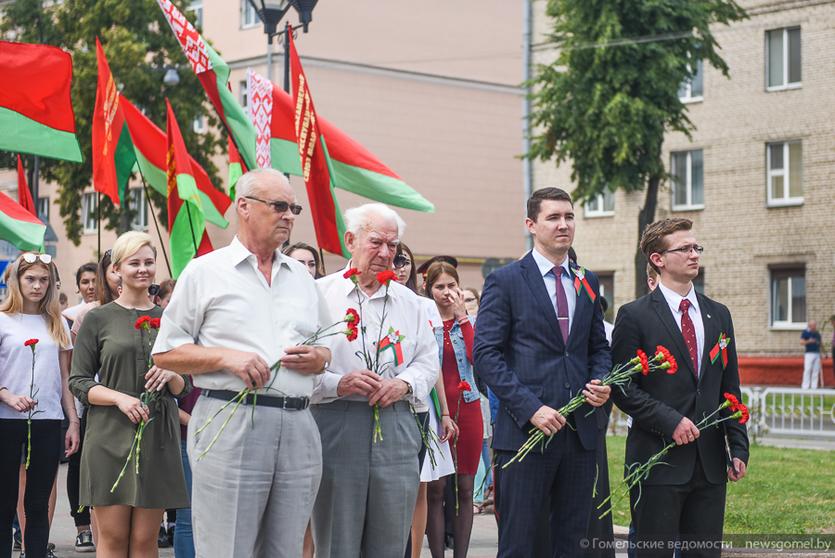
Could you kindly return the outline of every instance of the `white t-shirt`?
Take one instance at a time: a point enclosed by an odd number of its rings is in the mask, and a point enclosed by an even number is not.
[[[70,350],[71,346],[61,349],[49,333],[46,319],[41,314],[9,314],[0,312],[0,384],[16,395],[29,395],[32,371],[32,349],[23,345],[26,340],[34,338],[40,340],[35,347],[34,387],[38,390],[35,398],[38,402],[36,409],[39,413],[34,416],[32,420],[60,420],[64,418],[61,402],[62,388],[59,358],[59,350]],[[21,413],[0,402],[0,419],[27,419],[28,412]],[[69,340],[69,327],[63,318],[62,322]]]

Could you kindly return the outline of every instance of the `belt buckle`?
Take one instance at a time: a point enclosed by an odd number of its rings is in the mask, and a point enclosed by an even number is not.
[[[288,398],[286,397],[282,397],[282,410],[287,410],[287,404]]]

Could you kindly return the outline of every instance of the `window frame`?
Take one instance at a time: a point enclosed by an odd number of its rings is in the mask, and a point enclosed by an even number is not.
[[[686,78],[679,88],[685,88],[687,93],[685,97],[680,95],[678,97],[682,103],[687,104],[701,102],[704,100],[704,71],[703,60],[699,59],[697,62],[697,69],[692,78]],[[697,96],[693,96],[692,91],[692,85],[693,79],[701,72],[702,88],[702,94]],[[692,72],[692,66],[688,62],[688,69]]]
[[[248,0],[241,0],[240,13],[240,29],[252,29],[258,27],[261,23],[260,17],[254,7],[250,4]],[[247,14],[251,12],[254,16],[254,21],[250,22],[246,21]]]
[[[586,201],[583,206],[584,214],[585,218],[592,218],[611,217],[615,215],[615,203],[614,192],[607,190],[605,192],[594,195],[593,201],[597,203],[598,209],[591,208],[591,200]],[[612,209],[610,210],[605,209],[605,200],[608,195],[612,201]]]
[[[128,189],[128,194],[130,197],[130,209],[135,212],[131,220],[130,224],[131,230],[142,231],[148,231],[148,205],[145,199],[145,192],[143,188],[138,187]],[[134,198],[138,196],[138,203]]]
[[[82,210],[81,214],[82,222],[82,229],[84,234],[95,234],[98,230],[98,215],[97,211],[98,197],[97,192],[93,191],[82,193]],[[92,227],[88,227],[88,223],[93,223]],[[92,207],[92,216],[91,213],[91,205]]]
[[[769,328],[772,330],[787,330],[796,331],[805,329],[808,316],[808,307],[805,315],[800,322],[791,321],[793,317],[793,309],[792,282],[795,277],[802,277],[804,281],[804,305],[806,305],[807,295],[806,266],[781,266],[769,268]],[[775,319],[775,311],[776,281],[784,278],[788,280],[787,290],[788,296],[787,305],[787,311],[788,321],[779,321]]]
[[[248,80],[239,80],[239,96],[238,100],[242,108],[248,109],[249,95],[248,84]]]
[[[202,30],[203,26],[203,12],[204,8],[203,4],[203,0],[192,0],[185,11],[193,13],[193,23],[198,30]]]
[[[795,144],[800,145],[800,183],[801,191],[803,188],[803,151],[802,140],[783,140],[785,141],[766,142],[766,159],[765,163],[766,167],[766,203],[767,207],[787,207],[803,205],[805,200],[805,196],[793,197],[787,194],[791,191],[791,186],[790,145]],[[781,170],[776,171],[771,168],[771,146],[783,145],[783,166]],[[783,177],[783,198],[772,198],[772,179],[776,177]]]
[[[686,197],[688,201],[684,204],[676,204],[676,189],[678,186],[676,180],[671,180],[671,211],[677,212],[682,211],[695,211],[705,209],[704,198],[705,187],[704,156],[704,150],[700,148],[681,151],[670,151],[670,173],[671,177],[675,177],[672,172],[674,168],[673,161],[674,156],[678,154],[686,154],[685,172],[686,176],[685,185],[687,192]],[[692,174],[692,153],[697,151],[702,151],[702,195],[703,199],[701,204],[694,204],[692,200],[693,195]]]
[[[803,59],[802,52],[802,32],[800,24],[795,26],[783,27],[766,30],[764,35],[765,53],[765,83],[766,91],[770,92],[797,89],[802,87],[802,63]],[[769,33],[778,32],[782,32],[782,56],[783,70],[782,83],[778,85],[770,85],[769,82],[771,58],[770,54]],[[789,82],[789,41],[788,36],[789,32],[796,29],[800,34],[800,71],[801,77],[800,81],[794,82]]]
[[[36,203],[36,211],[38,218],[44,222],[45,224],[49,222],[50,218],[50,200],[49,196],[39,196]]]

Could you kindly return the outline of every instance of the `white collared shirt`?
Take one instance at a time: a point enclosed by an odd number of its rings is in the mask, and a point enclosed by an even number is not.
[[[334,322],[314,280],[302,264],[276,251],[274,256],[269,285],[257,266],[257,258],[236,237],[229,245],[192,260],[179,277],[172,298],[163,315],[160,330],[153,349],[154,354],[166,352],[186,344],[195,344],[207,347],[219,347],[257,353],[271,366],[284,355],[284,349],[301,343],[321,327],[327,327]],[[259,391],[272,396],[311,396],[316,376],[298,373],[282,366],[269,393]],[[245,386],[241,379],[225,370],[193,376],[194,384],[200,388],[238,391]],[[327,347],[330,338],[318,343]]]
[[[701,373],[700,372],[705,340],[704,324],[702,318],[697,297],[692,284],[689,293],[684,297],[666,287],[663,283],[659,281],[658,286],[667,302],[680,331],[681,329],[682,313],[679,309],[681,302],[685,298],[690,301],[690,306],[688,314],[693,322],[695,330],[697,343],[697,374]]]
[[[553,272],[555,265],[543,255],[533,248],[531,252],[541,274],[547,291],[555,313],[557,316],[556,299],[556,278]],[[565,292],[568,304],[569,332],[573,323],[573,317],[576,305],[576,292],[574,288],[572,276],[569,266],[569,259],[567,255],[560,265],[562,269],[561,279]]]
[[[374,357],[378,337],[387,335],[390,327],[404,337],[400,343],[404,362],[394,367],[394,350],[383,350],[380,354],[381,376],[385,378],[398,378],[410,384],[413,392],[409,399],[417,410],[426,410],[425,400],[438,378],[440,367],[437,344],[429,322],[428,305],[409,289],[395,281],[391,281],[388,288],[389,299],[385,306],[385,322],[380,326],[386,292],[386,287],[381,287],[369,297],[350,280],[343,277],[346,268],[317,281],[332,315],[343,316],[349,307],[359,311],[358,296],[362,302],[362,314],[360,327],[365,326],[365,349]],[[314,403],[328,403],[341,398],[337,394],[338,383],[343,375],[365,368],[365,363],[356,353],[362,350],[363,340],[361,335],[350,343],[345,336],[334,337],[331,344],[332,360],[328,371],[318,378],[312,399]],[[365,401],[362,396],[347,396],[343,399]]]

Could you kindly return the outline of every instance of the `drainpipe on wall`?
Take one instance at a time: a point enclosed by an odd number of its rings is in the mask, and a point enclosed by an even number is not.
[[[523,67],[524,83],[523,116],[523,154],[527,155],[530,151],[531,145],[531,128],[530,124],[531,106],[530,94],[531,90],[529,83],[532,77],[532,50],[533,16],[533,0],[524,0],[523,5],[524,12],[523,17],[524,24],[523,47]],[[533,192],[533,161],[525,156],[523,160],[523,172],[524,204]],[[524,234],[526,249],[530,250],[533,246],[532,237],[525,230]]]

